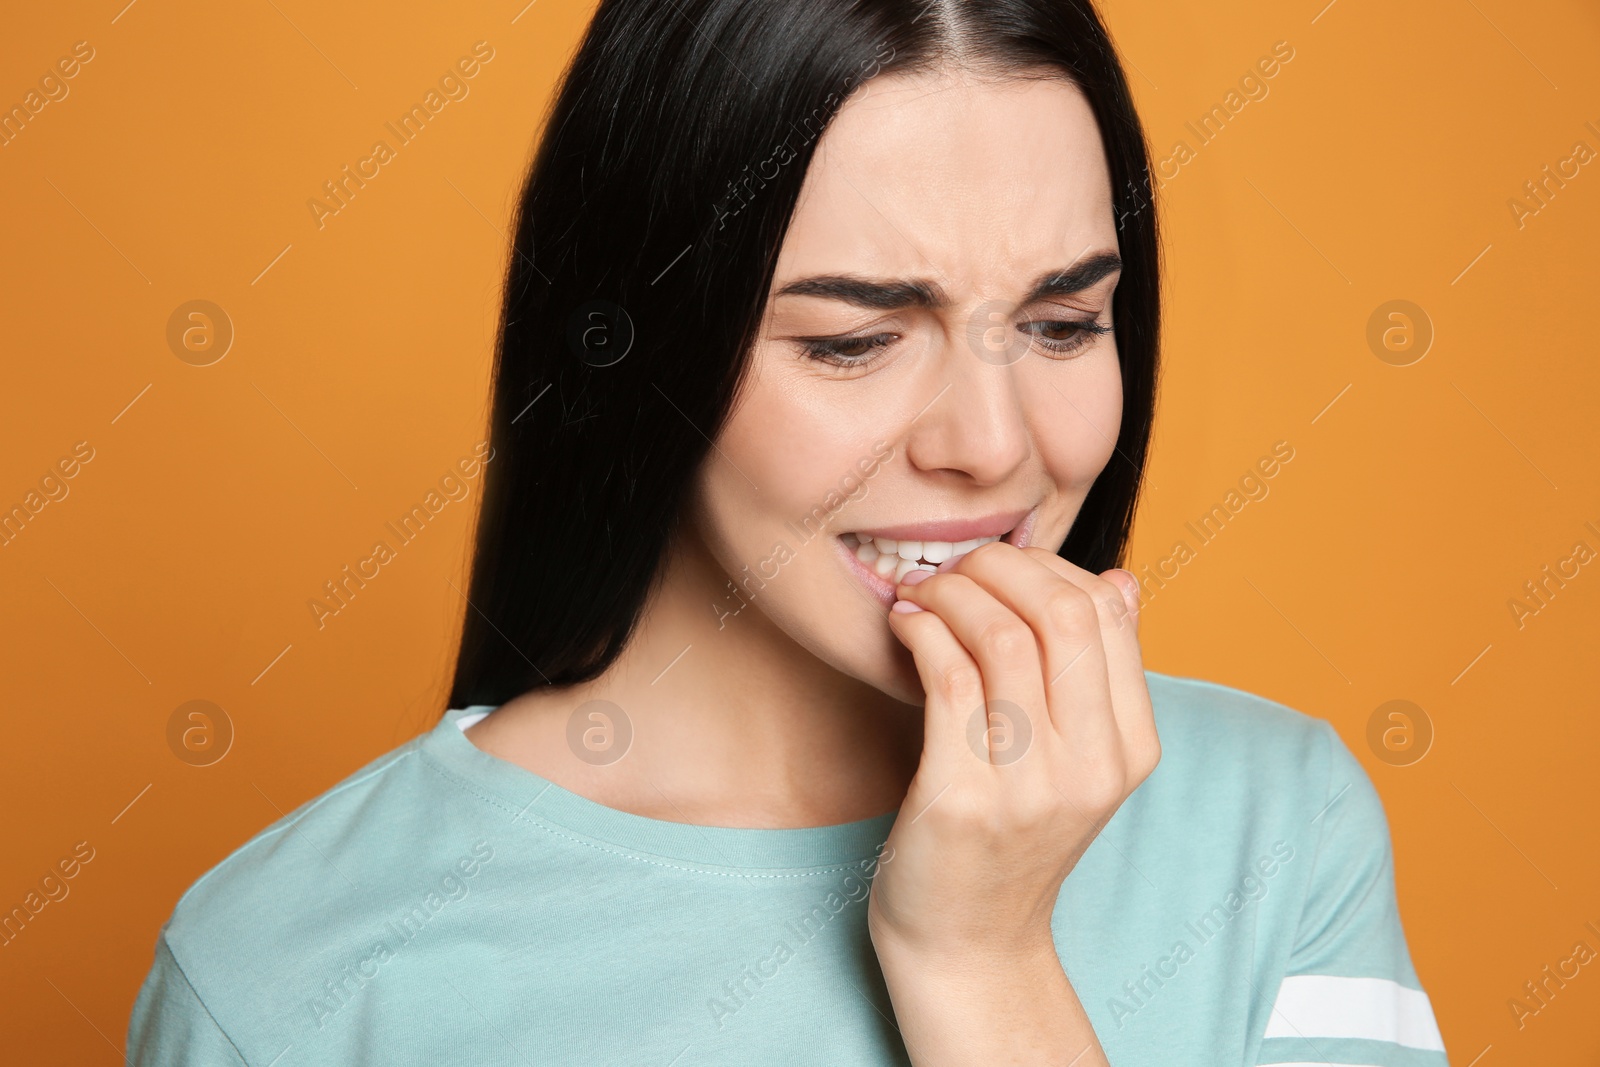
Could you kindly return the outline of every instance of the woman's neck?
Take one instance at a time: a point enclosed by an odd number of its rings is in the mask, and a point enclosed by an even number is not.
[[[898,808],[916,768],[922,749],[922,708],[900,702],[824,663],[773,624],[754,601],[730,615],[726,575],[696,538],[688,538],[668,554],[665,573],[626,650],[600,678],[560,690],[534,690],[516,698],[467,732],[477,746],[601,804],[648,817],[707,825],[776,828],[829,825],[869,818]],[[625,752],[574,746],[568,720],[592,699],[610,702],[614,721],[586,720],[575,734],[593,726],[614,743],[631,733]]]

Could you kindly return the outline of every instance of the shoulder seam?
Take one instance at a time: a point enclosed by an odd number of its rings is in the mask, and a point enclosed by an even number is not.
[[[1290,961],[1299,948],[1301,931],[1304,922],[1306,905],[1316,878],[1318,866],[1326,839],[1328,822],[1324,820],[1319,827],[1311,867],[1306,879],[1296,921],[1296,925],[1290,949]],[[1323,805],[1315,819],[1326,815],[1331,803],[1329,799],[1333,778],[1333,754],[1332,747],[1338,736],[1332,725],[1325,720],[1318,720],[1324,744],[1324,753],[1322,761],[1325,771],[1325,781],[1323,797]]]
[[[361,784],[385,772],[403,759],[415,753],[418,739],[414,738],[392,753],[377,766],[349,778],[302,805],[299,816],[292,811],[259,832],[238,847],[199,878],[180,896],[175,907],[179,907],[216,873],[228,866],[257,844],[291,829],[325,802],[345,790]]]
[[[1367,773],[1353,753],[1349,753],[1359,778],[1346,785],[1328,804],[1336,803],[1346,790],[1356,787],[1356,782],[1365,777],[1367,784],[1367,789],[1379,815],[1381,829],[1378,837],[1372,842],[1382,850],[1382,860],[1378,874],[1371,880],[1361,898],[1354,906],[1350,907],[1344,923],[1328,936],[1336,936],[1352,921],[1356,913],[1386,877],[1392,887],[1396,884],[1397,876],[1394,868],[1395,862],[1386,812],[1383,807],[1381,798]],[[1331,792],[1333,766],[1340,748],[1349,751],[1342,738],[1330,722],[1328,726],[1329,735],[1329,788]],[[1340,813],[1340,819],[1345,817],[1346,811]],[[1325,837],[1329,831],[1324,830]]]
[[[172,949],[163,928],[158,940],[158,948],[166,953],[177,973],[218,1034],[222,1036],[234,1053],[241,1067],[248,1067],[248,1061],[231,1036],[220,1024],[189,978],[183,966]]]

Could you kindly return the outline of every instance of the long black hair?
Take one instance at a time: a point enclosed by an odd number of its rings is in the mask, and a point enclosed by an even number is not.
[[[503,703],[533,687],[571,685],[600,675],[621,652],[651,591],[688,490],[733,404],[761,318],[777,259],[816,142],[851,91],[874,74],[923,72],[955,65],[1017,76],[1065,76],[1081,90],[1097,119],[1109,167],[1123,269],[1112,313],[1125,394],[1117,451],[1090,491],[1059,554],[1096,573],[1122,561],[1141,480],[1154,410],[1159,312],[1159,250],[1146,143],[1119,61],[1090,0],[603,0],[555,96],[518,203],[494,368],[490,443],[461,643],[448,706]]]

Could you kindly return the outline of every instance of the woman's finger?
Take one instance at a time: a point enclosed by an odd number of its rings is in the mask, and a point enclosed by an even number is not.
[[[979,666],[939,614],[925,610],[907,613],[889,612],[890,629],[912,653],[925,696],[924,752],[922,763],[932,777],[950,781],[972,756],[966,740],[966,717],[962,710],[977,706],[983,699],[983,680]]]
[[[1029,624],[971,578],[959,573],[934,574],[912,586],[903,584],[896,590],[900,598],[939,615],[982,672],[982,694],[967,707],[957,707],[956,712],[982,726],[986,746],[995,739],[1006,743],[1006,752],[990,751],[991,763],[1009,763],[1021,758],[1042,729],[1048,728],[1049,714],[1038,642]],[[1001,716],[995,727],[1006,732],[991,738],[989,730],[991,715]]]
[[[1091,594],[1010,544],[985,545],[955,561],[951,571],[971,578],[1030,626],[1040,649],[1042,674],[1050,721],[1070,752],[1112,761],[1121,760],[1122,738],[1115,710],[1102,631],[1104,620]]]
[[[1159,758],[1160,750],[1147,683],[1145,678],[1138,632],[1137,581],[1128,573],[1132,588],[1126,591],[1109,578],[1093,574],[1046,550],[1029,547],[1021,550],[1029,558],[1086,592],[1095,603],[1101,623],[1100,629],[1114,712],[1125,750],[1138,765],[1135,769],[1143,775],[1148,774]]]

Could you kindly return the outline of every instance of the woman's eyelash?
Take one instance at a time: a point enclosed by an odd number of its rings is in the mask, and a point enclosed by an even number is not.
[[[1047,352],[1057,356],[1070,354],[1100,336],[1110,333],[1114,327],[1091,320],[1061,320],[1041,319],[1027,321],[1018,329],[1033,336]],[[846,368],[863,365],[874,359],[874,351],[885,347],[895,338],[894,334],[880,333],[867,335],[804,339],[801,344],[808,358]],[[1064,338],[1049,337],[1044,334],[1063,329],[1075,331],[1069,336]]]
[[[1021,329],[1032,334],[1049,350],[1057,354],[1065,354],[1073,352],[1100,336],[1111,332],[1113,328],[1110,324],[1102,324],[1094,320],[1053,320],[1044,319],[1026,322]],[[1077,332],[1067,338],[1057,339],[1045,337],[1030,327],[1040,327],[1047,329],[1071,328]]]
[[[843,367],[855,366],[871,361],[870,350],[885,347],[895,335],[889,334],[869,335],[808,339],[803,342],[805,353],[809,358]],[[868,353],[853,353],[849,350],[865,344],[869,349]]]

